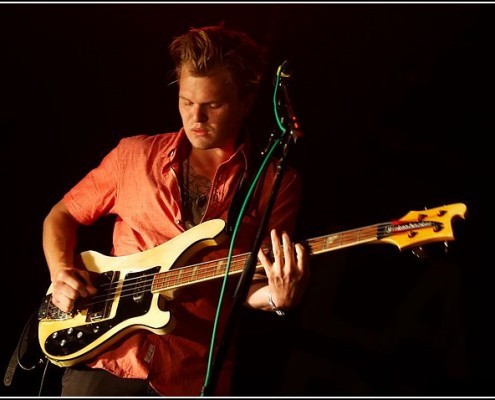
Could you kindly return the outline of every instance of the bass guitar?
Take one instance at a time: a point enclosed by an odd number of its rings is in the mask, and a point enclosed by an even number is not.
[[[42,351],[53,364],[64,367],[69,367],[93,357],[132,331],[143,329],[162,335],[172,331],[175,322],[170,311],[163,310],[163,301],[174,297],[174,292],[179,288],[242,272],[249,253],[242,254],[227,258],[179,267],[178,260],[184,261],[201,249],[219,244],[225,235],[225,222],[221,219],[213,219],[195,226],[176,237],[154,248],[138,253],[125,256],[107,256],[95,251],[86,251],[79,254],[83,267],[95,274],[95,286],[99,289],[97,294],[78,303],[72,312],[63,312],[51,302],[51,285],[39,308],[38,315],[38,338]],[[401,250],[434,242],[454,240],[452,221],[456,218],[465,218],[467,207],[462,202],[430,209],[410,212],[400,219],[318,237],[301,242],[308,249],[310,256],[362,244],[379,243],[395,244]],[[257,269],[263,266],[258,262]]]

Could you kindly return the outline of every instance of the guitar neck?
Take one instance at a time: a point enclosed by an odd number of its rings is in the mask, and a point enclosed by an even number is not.
[[[455,240],[451,224],[452,220],[456,218],[464,218],[467,208],[464,203],[457,203],[431,209],[419,211],[411,211],[400,219],[313,238],[301,242],[306,248],[310,256],[361,244],[383,242],[393,244],[402,249],[414,246],[420,246],[431,242]],[[251,253],[245,253],[231,257],[231,259],[225,258],[157,273],[154,277],[151,290],[155,292],[161,292],[178,288],[200,282],[206,281],[241,272]],[[261,268],[261,263],[257,260],[256,269]]]
[[[154,278],[151,289],[153,293],[166,291],[194,284],[200,282],[207,281],[225,276],[228,268],[228,275],[233,275],[242,272],[247,261],[251,253],[244,253],[232,257],[229,265],[229,258],[224,258],[174,269],[165,272],[157,273]],[[301,242],[307,249],[311,256],[339,249],[376,241],[386,232],[382,228],[388,224],[376,224],[370,226],[322,236],[306,240]],[[255,269],[263,268],[261,264],[258,260]]]

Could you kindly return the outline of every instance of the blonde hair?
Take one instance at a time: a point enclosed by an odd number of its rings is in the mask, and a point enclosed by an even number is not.
[[[178,81],[182,70],[185,66],[192,75],[202,77],[212,75],[220,69],[225,69],[229,71],[237,86],[241,97],[251,96],[257,92],[264,74],[265,65],[264,48],[256,43],[251,37],[242,32],[225,28],[223,23],[216,26],[209,26],[198,28],[190,28],[188,32],[173,39],[169,46],[170,54],[175,66],[175,77]]]

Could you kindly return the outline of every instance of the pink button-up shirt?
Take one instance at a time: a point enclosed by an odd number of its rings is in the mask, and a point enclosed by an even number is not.
[[[113,234],[112,256],[126,256],[151,249],[185,232],[181,211],[181,165],[187,154],[188,143],[183,130],[177,132],[152,135],[141,135],[122,139],[114,149],[64,196],[64,203],[71,214],[81,224],[90,225],[103,216],[111,214],[116,216]],[[165,301],[165,308],[170,311],[174,322],[172,331],[161,336],[142,328],[129,332],[85,363],[91,367],[102,368],[120,377],[149,379],[150,383],[160,394],[170,396],[198,396],[204,384],[212,332],[223,279],[216,279],[182,288],[175,299]],[[219,218],[225,220],[240,178],[248,166],[246,145],[241,145],[233,156],[218,167],[211,189],[203,221]],[[235,238],[235,254],[249,252],[269,197],[276,172],[276,166],[272,163],[267,167],[262,189],[257,189]],[[285,173],[268,226],[292,233],[301,199],[301,183],[299,175],[289,168]],[[193,255],[189,262],[220,259],[227,257],[230,241],[226,240],[222,244]],[[217,383],[217,395],[228,395],[230,391],[233,353],[228,354]],[[228,310],[237,280],[231,274],[222,306],[222,310]],[[224,312],[220,319],[217,335],[221,334],[228,313]],[[169,254],[173,261],[182,254]]]

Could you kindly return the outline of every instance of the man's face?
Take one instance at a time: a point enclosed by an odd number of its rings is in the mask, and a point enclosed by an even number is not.
[[[203,149],[219,148],[234,150],[240,130],[242,121],[247,112],[247,104],[240,99],[236,86],[228,71],[221,70],[212,76],[204,77],[192,76],[187,69],[183,68],[179,82],[179,110],[185,132],[193,147]]]

